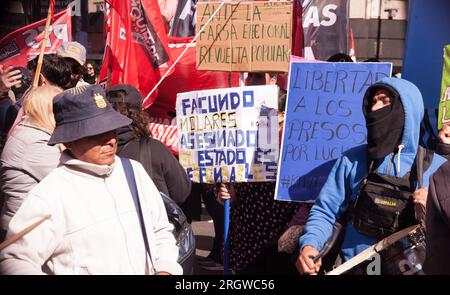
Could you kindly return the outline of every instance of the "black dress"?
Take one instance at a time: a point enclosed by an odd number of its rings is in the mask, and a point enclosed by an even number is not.
[[[235,184],[236,194],[236,200],[232,203],[229,231],[230,268],[238,272],[250,267],[257,260],[265,261],[270,252],[276,255],[276,246],[279,238],[295,214],[299,207],[299,203],[274,200],[275,186],[275,182],[256,182],[252,183],[243,183]],[[265,273],[264,269],[247,269],[251,273]],[[275,267],[266,271],[276,273]]]

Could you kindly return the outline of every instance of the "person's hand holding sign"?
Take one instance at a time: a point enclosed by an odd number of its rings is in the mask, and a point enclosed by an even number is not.
[[[442,125],[442,129],[439,131],[438,135],[439,139],[442,143],[449,144],[450,144],[450,123],[447,123]]]
[[[231,183],[228,189],[226,184],[222,183],[218,187],[216,192],[217,200],[217,201],[223,204],[224,201],[228,199],[232,201],[235,197],[235,192],[234,185]]]
[[[311,246],[305,246],[301,251],[299,256],[296,262],[296,267],[300,274],[315,275],[317,275],[320,269],[321,265],[321,259],[315,260],[314,258],[319,255],[319,251],[313,247]]]

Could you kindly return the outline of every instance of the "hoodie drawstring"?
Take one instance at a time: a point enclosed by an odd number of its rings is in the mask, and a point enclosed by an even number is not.
[[[400,157],[402,149],[406,146],[402,145],[404,144],[400,144],[398,147],[398,152],[397,167],[397,175],[400,175]]]

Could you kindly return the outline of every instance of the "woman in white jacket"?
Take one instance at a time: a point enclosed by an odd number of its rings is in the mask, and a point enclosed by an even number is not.
[[[89,85],[67,90],[55,97],[53,106],[56,122],[56,128],[49,141],[50,145],[62,143],[67,147],[61,157],[60,166],[52,172],[33,189],[9,224],[7,239],[29,225],[47,215],[51,217],[29,233],[0,252],[0,272],[4,274],[182,274],[182,267],[177,263],[178,251],[172,231],[173,227],[168,221],[163,202],[153,182],[139,163],[131,161],[145,226],[145,235],[133,197],[120,158],[115,156],[117,145],[115,129],[130,124],[131,120],[115,111],[106,100],[103,89],[97,85]]]

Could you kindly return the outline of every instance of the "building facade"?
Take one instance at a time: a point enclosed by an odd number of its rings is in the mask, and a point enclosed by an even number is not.
[[[356,56],[358,61],[363,61],[370,58],[376,58],[382,61],[392,62],[394,66],[394,72],[400,72],[402,65],[408,8],[408,0],[349,0],[349,26],[354,34]],[[60,11],[70,6],[74,14],[72,21],[72,33],[73,39],[81,43],[87,48],[88,58],[101,62],[104,48],[103,21],[104,0],[57,0],[55,10]],[[8,33],[28,24],[46,18],[49,0],[3,0],[1,9],[0,38]]]

